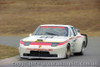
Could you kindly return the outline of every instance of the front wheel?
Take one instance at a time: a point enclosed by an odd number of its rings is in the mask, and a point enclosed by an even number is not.
[[[69,58],[71,53],[70,50],[70,45],[67,46],[66,56],[67,60]]]

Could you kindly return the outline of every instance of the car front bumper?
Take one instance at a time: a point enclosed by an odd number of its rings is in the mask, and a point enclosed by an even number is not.
[[[45,48],[40,48],[42,49],[47,49],[45,50],[32,50],[33,49],[41,49],[36,47],[34,48],[32,48],[32,46],[24,47],[25,46],[20,46],[19,49],[20,57],[23,58],[27,58],[31,59],[34,58],[38,58],[51,59],[61,58],[65,58],[66,56],[66,48],[64,46],[54,47],[45,46]],[[48,49],[52,49],[52,51],[46,50]],[[27,49],[27,48],[31,48],[31,50],[28,50]],[[33,46],[33,47],[34,47],[35,46]],[[46,48],[46,47],[47,47],[48,48]]]

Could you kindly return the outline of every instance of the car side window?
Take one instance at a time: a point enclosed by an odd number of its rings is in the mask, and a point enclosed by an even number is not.
[[[77,31],[77,30],[73,27],[73,28],[74,29],[76,36],[78,32]]]
[[[74,28],[75,27],[71,27],[71,28],[73,32],[74,36],[76,36],[76,32]]]
[[[70,38],[73,34],[71,28],[70,30]]]
[[[74,28],[76,32],[76,36],[78,34],[77,30]]]

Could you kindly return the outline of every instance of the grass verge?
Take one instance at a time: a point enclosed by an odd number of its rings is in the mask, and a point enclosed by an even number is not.
[[[18,49],[13,47],[2,45],[0,45],[0,60],[3,59],[11,57],[18,55]]]
[[[98,31],[100,31],[100,0],[0,0],[0,34],[5,36],[8,35],[8,36],[15,35],[21,35],[23,36],[33,32],[37,27],[38,25],[45,24],[59,24],[72,25],[78,28],[85,33],[86,33],[92,36],[92,35],[95,36],[100,35]]]

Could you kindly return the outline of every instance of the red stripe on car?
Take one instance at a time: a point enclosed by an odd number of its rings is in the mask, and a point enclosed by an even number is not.
[[[25,43],[21,40],[20,39],[20,44],[24,44]]]
[[[29,44],[32,45],[51,45],[51,43],[46,43],[40,42],[42,43],[37,42],[33,42]]]
[[[31,48],[27,48],[27,50],[32,50],[43,51],[52,51],[54,49],[39,49],[33,48],[35,49]]]
[[[68,42],[69,40],[66,41],[62,43],[57,44],[59,45],[62,45]]]

